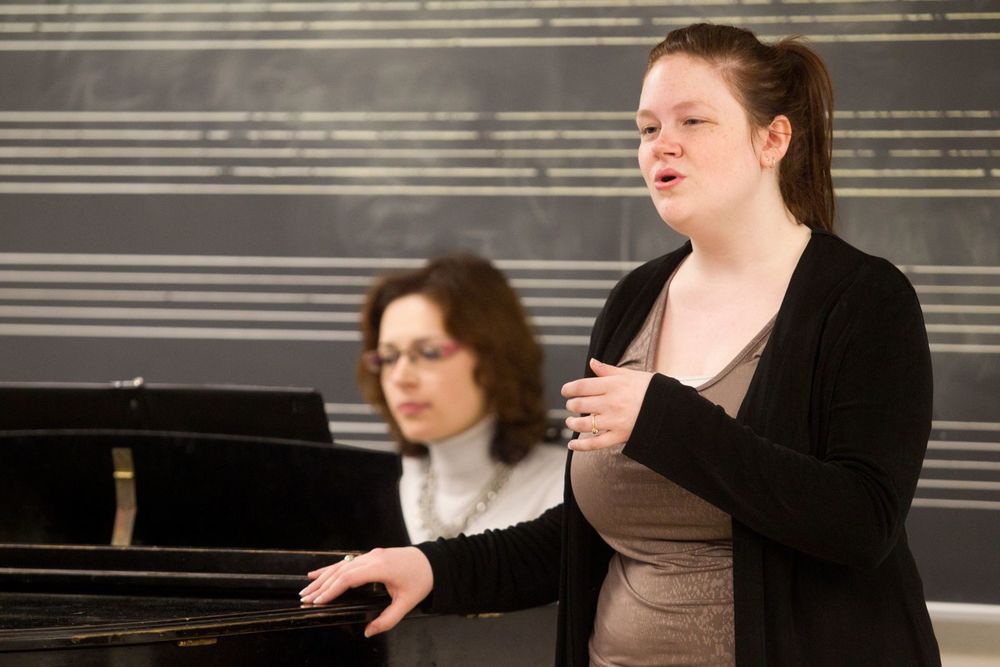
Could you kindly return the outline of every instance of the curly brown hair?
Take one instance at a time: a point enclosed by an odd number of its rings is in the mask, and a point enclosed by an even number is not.
[[[490,453],[495,460],[510,464],[518,462],[544,437],[546,425],[542,370],[543,355],[520,301],[502,273],[487,260],[475,255],[462,253],[434,258],[422,269],[383,276],[369,290],[361,315],[363,351],[377,348],[382,317],[389,304],[404,296],[419,294],[434,302],[442,311],[446,330],[451,337],[476,353],[475,380],[484,390],[488,410],[497,415],[497,427]],[[409,456],[427,456],[426,445],[407,440],[389,410],[379,376],[370,371],[362,358],[357,365],[357,381],[363,397],[381,413],[398,444],[400,453]]]

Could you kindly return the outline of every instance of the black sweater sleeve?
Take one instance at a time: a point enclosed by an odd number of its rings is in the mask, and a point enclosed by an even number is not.
[[[823,367],[829,391],[818,407],[822,428],[805,447],[771,441],[726,415],[723,410],[673,379],[657,374],[651,381],[625,454],[722,509],[743,525],[772,540],[826,561],[875,568],[894,547],[915,491],[930,428],[932,382],[930,356],[921,310],[913,290],[902,275],[884,272],[872,287],[861,280],[848,290],[831,314],[826,331],[833,332],[820,346],[818,367]],[[765,406],[780,415],[781,404]]]
[[[563,505],[548,510],[537,518],[502,530],[489,530],[481,534],[438,540],[417,545],[430,561],[434,577],[434,591],[423,605],[426,610],[441,613],[475,613],[512,611],[554,602],[558,596],[561,532]]]

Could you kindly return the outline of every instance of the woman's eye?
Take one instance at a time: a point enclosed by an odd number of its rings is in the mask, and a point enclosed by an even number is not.
[[[640,136],[648,136],[654,134],[657,130],[656,126],[647,126],[640,128]]]
[[[704,121],[698,118],[688,118],[683,121],[683,124],[690,126],[702,124]]]
[[[437,346],[429,346],[419,348],[419,353],[424,359],[431,360],[439,360],[442,356],[442,349]]]

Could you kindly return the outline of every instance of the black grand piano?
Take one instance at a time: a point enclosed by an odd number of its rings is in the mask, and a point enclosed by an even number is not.
[[[365,640],[362,629],[389,601],[378,585],[351,591],[333,604],[320,607],[299,604],[297,592],[308,582],[303,573],[358,551],[407,543],[395,489],[400,467],[395,455],[340,446],[331,441],[322,399],[316,391],[293,389],[150,385],[137,381],[113,385],[0,385],[0,650],[0,666],[239,665],[551,665],[555,608],[467,618],[412,614],[391,633]]]

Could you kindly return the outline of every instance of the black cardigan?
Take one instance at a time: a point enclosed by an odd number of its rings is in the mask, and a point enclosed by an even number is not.
[[[815,231],[793,274],[769,340],[736,419],[672,378],[653,375],[625,454],[732,515],[737,665],[886,665],[941,665],[918,573],[907,544],[904,523],[916,486],[930,428],[932,384],[930,355],[920,306],[908,281],[890,262],[862,253],[833,235]],[[573,495],[567,467],[565,502],[536,519],[505,530],[418,545],[434,568],[434,591],[423,607],[440,612],[506,611],[560,600],[557,665],[585,666],[596,603],[612,551],[581,515]],[[640,328],[668,276],[691,249],[690,244],[634,270],[615,287],[593,328],[589,355],[609,363],[617,362]]]

